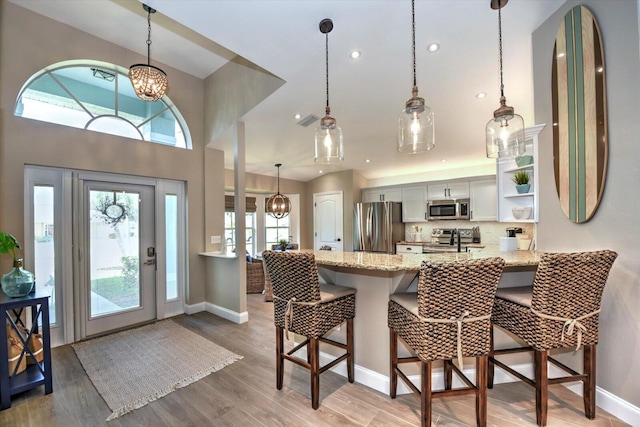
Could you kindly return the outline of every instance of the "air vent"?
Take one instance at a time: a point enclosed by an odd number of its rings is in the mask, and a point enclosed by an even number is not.
[[[311,114],[298,121],[297,124],[303,127],[307,127],[316,121],[320,118],[312,114]]]
[[[104,70],[96,68],[91,68],[94,77],[105,80],[110,82],[114,81],[115,77],[115,73],[114,73]]]

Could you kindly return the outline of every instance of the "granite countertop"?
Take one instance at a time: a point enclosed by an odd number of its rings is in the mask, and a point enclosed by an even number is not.
[[[506,261],[506,268],[536,267],[540,258],[540,253],[535,251],[519,251],[503,252],[492,249],[487,248],[479,252],[462,252],[427,254],[395,254],[395,255],[375,253],[308,250],[301,250],[305,252],[313,251],[317,264],[321,266],[333,266],[368,270],[387,271],[418,271],[422,260],[429,260],[435,262],[444,262],[474,259],[482,259],[492,257],[501,257]]]

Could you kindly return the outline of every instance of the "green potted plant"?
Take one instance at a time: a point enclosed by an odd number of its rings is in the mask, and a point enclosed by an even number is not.
[[[23,269],[23,259],[18,256],[18,250],[21,249],[21,245],[13,235],[4,232],[0,232],[0,253],[9,254],[13,257],[13,267],[11,271],[1,277],[1,283],[2,290],[10,297],[20,297],[28,295],[32,290],[35,283],[33,274]]]
[[[278,243],[279,247],[281,251],[285,251],[289,243],[289,241],[285,239],[280,239]]]
[[[530,188],[530,184],[529,183],[530,177],[526,171],[519,171],[514,174],[512,180],[516,185],[516,189],[518,193],[522,194],[523,193],[528,193]]]

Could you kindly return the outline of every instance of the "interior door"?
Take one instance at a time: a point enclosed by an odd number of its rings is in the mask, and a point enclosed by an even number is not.
[[[332,250],[343,251],[343,211],[342,192],[336,192],[334,193],[322,193],[314,194],[314,249],[318,249],[323,246],[330,246]]]
[[[150,186],[96,181],[84,181],[82,188],[82,248],[81,252],[82,276],[80,311],[84,317],[84,337],[105,333],[109,331],[156,319],[156,267],[154,233],[154,214],[155,210],[154,187]]]

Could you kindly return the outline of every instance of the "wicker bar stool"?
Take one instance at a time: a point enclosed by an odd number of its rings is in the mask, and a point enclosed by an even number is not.
[[[334,285],[320,284],[317,267],[313,253],[302,253],[263,251],[263,258],[273,287],[274,321],[276,328],[276,388],[282,390],[284,373],[284,359],[291,361],[310,370],[311,380],[311,397],[313,410],[319,407],[319,378],[320,374],[346,359],[349,382],[354,383],[354,350],[353,319],[355,315],[355,289]],[[321,368],[319,361],[319,341],[333,345],[345,350],[344,354]],[[324,337],[327,332],[346,321],[346,345]],[[305,341],[298,345],[288,352],[284,350],[283,334],[289,335],[289,331],[306,337]],[[307,360],[294,356],[294,353],[304,347],[307,347]]]
[[[504,268],[504,261],[500,258],[440,263],[421,262],[417,294],[392,294],[388,306],[388,324],[390,331],[390,358],[391,362],[390,395],[392,399],[396,397],[398,375],[421,400],[421,426],[431,426],[431,402],[433,398],[466,394],[476,394],[476,418],[478,426],[485,426],[487,421],[487,366],[490,347],[490,319],[495,293]],[[397,365],[411,362],[421,362],[421,390],[414,386]],[[432,392],[432,361],[444,360],[445,390]],[[462,357],[476,357],[476,381],[475,386],[462,372]],[[398,358],[398,337],[407,344],[417,357]],[[454,370],[467,387],[452,389],[452,374]],[[457,359],[459,366],[452,364],[452,359]]]
[[[492,348],[489,360],[488,387],[493,388],[494,364],[499,366],[536,389],[536,420],[538,425],[545,427],[547,420],[548,385],[582,380],[585,417],[595,419],[596,349],[602,293],[617,253],[607,250],[590,252],[572,253],[545,253],[541,257],[532,286],[498,289],[492,315],[492,323],[509,331],[525,341],[527,347],[496,350]],[[523,351],[534,351],[534,380],[529,379],[495,359],[496,355],[514,353]],[[574,347],[576,351],[583,346],[583,375],[577,372],[549,356],[549,350]],[[569,373],[564,377],[548,379],[548,361]]]

